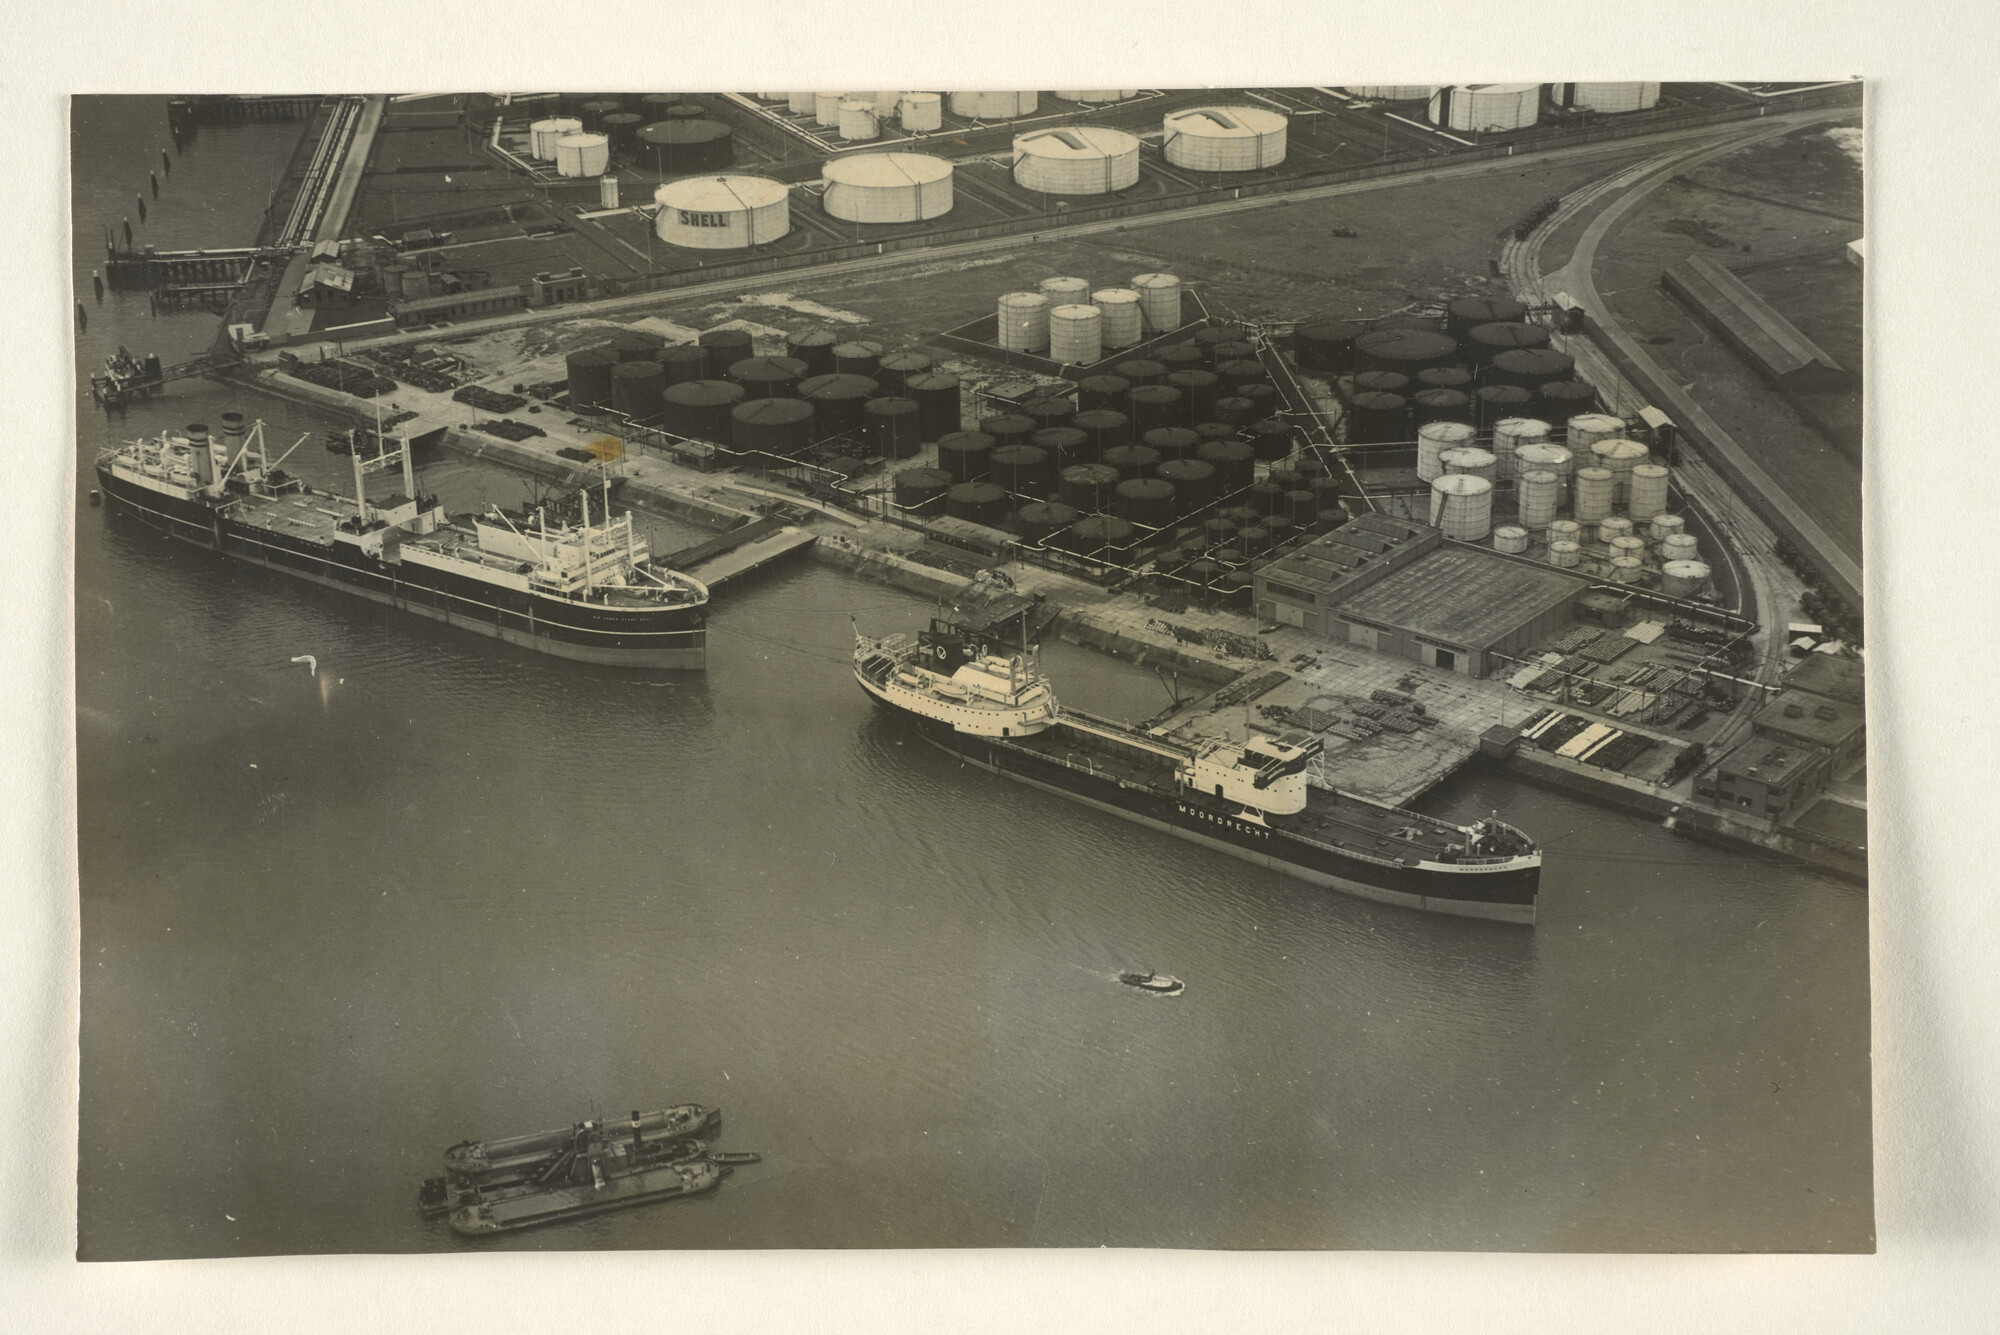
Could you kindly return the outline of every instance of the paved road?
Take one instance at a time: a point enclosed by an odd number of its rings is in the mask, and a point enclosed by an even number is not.
[[[1390,176],[1194,206],[1166,213],[1067,225],[1054,222],[1040,231],[906,250],[776,272],[815,281],[1023,248],[1053,238],[1067,239],[1118,231],[1133,231],[1264,208],[1429,183],[1467,179],[1549,165],[1565,165],[1628,156],[1647,147],[1693,142],[1711,145],[1718,136],[1741,133],[1740,122],[1617,139],[1493,160],[1444,164]],[[383,347],[577,319],[656,309],[668,304],[734,295],[768,275],[695,284],[454,324],[449,330],[424,330],[353,341],[351,347]],[[1809,112],[1760,119],[1757,124],[1797,125]]]
[[[1839,584],[1847,598],[1859,606],[1863,581],[1859,553],[1838,540],[1807,511],[1653,358],[1648,348],[1630,335],[1596,287],[1593,270],[1598,249],[1609,230],[1637,205],[1675,177],[1710,160],[1787,133],[1804,124],[1851,114],[1846,108],[1770,117],[1747,130],[1734,126],[1723,143],[1693,151],[1664,155],[1635,176],[1623,194],[1589,223],[1566,267],[1546,276],[1538,273],[1539,246],[1520,252],[1523,283],[1538,295],[1561,289],[1586,310],[1624,357],[1652,379],[1656,405],[1706,440],[1718,464],[1756,493],[1756,499],[1797,536],[1816,564]]]

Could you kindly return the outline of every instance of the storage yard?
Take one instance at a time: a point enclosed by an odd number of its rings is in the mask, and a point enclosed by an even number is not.
[[[329,341],[252,353],[258,384],[423,435],[548,476],[620,472],[637,498],[776,541],[923,591],[1006,587],[1048,603],[1057,633],[1186,675],[1188,690],[1152,725],[1188,735],[1304,727],[1326,742],[1327,782],[1383,801],[1408,802],[1480,753],[1525,774],[1599,785],[1610,800],[1724,804],[1696,776],[1740,749],[1795,654],[1844,647],[1799,609],[1800,578],[1677,431],[1594,348],[1577,310],[1517,294],[1498,261],[1507,242],[1533,236],[1558,249],[1575,227],[1551,202],[1674,149],[1610,133],[1581,160],[1532,155],[1620,117],[1686,131],[1787,91],[1718,85],[1477,85],[1464,88],[566,96],[421,99],[387,111],[340,255],[360,295],[327,304]],[[1512,160],[1475,177],[1397,182],[1394,171],[1351,192],[1267,202],[1223,220],[1135,214],[1115,232],[1065,235],[1061,224],[1104,200],[1202,202],[1224,181],[1273,186],[1337,169],[1487,156],[1497,144]],[[1756,284],[1795,308],[1816,288],[1809,254],[1776,246]],[[637,295],[753,253],[794,270],[747,291],[727,279]],[[1771,818],[1715,809],[1709,831],[1797,853]],[[970,231],[976,252],[891,255],[892,239]],[[1851,357],[1839,303],[1803,314],[1823,337]],[[810,265],[873,243],[881,263],[817,275]],[[1847,825],[1820,812],[1802,825],[1822,842]],[[1731,199],[1730,208],[1790,209],[1786,200]]]

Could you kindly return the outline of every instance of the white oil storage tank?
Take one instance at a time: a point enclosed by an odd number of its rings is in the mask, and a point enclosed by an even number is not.
[[[1089,280],[1072,276],[1053,276],[1039,281],[1037,289],[1049,302],[1052,306],[1087,302],[1090,291]]]
[[[1474,132],[1515,130],[1535,125],[1538,116],[1541,85],[1516,83],[1448,86],[1441,87],[1430,96],[1428,114],[1431,123],[1448,129]]]
[[[1057,363],[1087,365],[1097,362],[1102,357],[1101,314],[1096,306],[1081,304],[1052,305],[1048,314],[1049,358]]]
[[[1014,180],[1023,188],[1057,195],[1089,195],[1115,192],[1136,184],[1140,174],[1140,142],[1136,136],[1122,131],[1092,126],[1070,126],[1037,130],[1013,138]]]
[[[999,346],[1006,350],[1027,352],[1038,351],[1046,347],[1048,340],[1048,302],[1039,292],[1014,291],[1002,294],[997,303],[998,328],[997,339]]]
[[[817,94],[811,91],[789,92],[787,96],[788,111],[795,115],[801,115],[815,113]]]
[[[1699,593],[1710,580],[1711,572],[1708,565],[1698,560],[1687,559],[1667,561],[1662,568],[1662,592],[1675,597],[1690,598]]]
[[[1654,515],[1650,521],[1649,534],[1654,543],[1663,543],[1672,536],[1684,533],[1686,520],[1681,516],[1665,513]]]
[[[1622,418],[1600,413],[1583,413],[1571,416],[1566,420],[1564,441],[1572,451],[1581,452],[1600,440],[1622,437],[1627,429]]]
[[[571,133],[563,136],[556,141],[556,167],[559,175],[572,178],[595,177],[603,175],[609,164],[609,141],[605,135],[592,133]]]
[[[1527,528],[1538,530],[1548,528],[1554,519],[1561,492],[1560,479],[1551,471],[1535,470],[1520,474],[1517,484],[1518,515],[1521,524]]]
[[[790,232],[789,191],[785,185],[763,178],[739,175],[685,178],[659,187],[654,194],[659,207],[655,217],[655,233],[662,241],[683,247],[705,249],[740,249],[775,241]]]
[[[1101,312],[1101,336],[1104,347],[1123,348],[1141,342],[1143,335],[1142,299],[1138,290],[1127,288],[1106,288],[1092,293],[1091,301]]]
[[[821,201],[828,215],[842,220],[869,223],[911,222],[936,218],[950,211],[954,204],[952,163],[934,156],[900,152],[866,152],[830,161],[824,166],[825,191]]]
[[[1493,534],[1494,548],[1499,552],[1518,555],[1526,553],[1529,543],[1529,534],[1526,528],[1515,525],[1506,525],[1495,529]]]
[[[530,155],[539,160],[548,161],[556,158],[556,141],[567,135],[581,132],[583,128],[581,120],[565,117],[557,117],[534,121],[530,127]]]
[[[815,96],[814,112],[816,125],[826,128],[838,127],[841,102],[850,95],[842,92],[817,92]]]
[[[1522,446],[1532,444],[1544,444],[1548,442],[1550,427],[1548,423],[1539,419],[1514,417],[1500,419],[1493,427],[1491,447],[1499,463],[1498,476],[1504,479],[1516,475],[1520,470],[1516,462],[1517,453]]]
[[[1162,150],[1169,163],[1197,171],[1229,172],[1268,169],[1285,161],[1288,117],[1274,110],[1242,106],[1192,107],[1168,113],[1163,120]]]
[[[879,134],[879,123],[876,111],[876,103],[870,98],[848,97],[839,102],[837,117],[837,130],[840,138],[847,141],[863,141],[875,139]]]
[[[943,100],[938,92],[904,92],[898,103],[897,117],[903,129],[913,131],[941,129]]]
[[[1072,91],[1057,91],[1053,94],[1059,99],[1081,103],[1098,104],[1114,102],[1137,96],[1138,90],[1074,90]]]
[[[1440,476],[1431,483],[1430,524],[1442,530],[1445,537],[1465,541],[1480,541],[1488,537],[1491,527],[1492,481],[1475,475],[1462,473]]]
[[[1635,523],[1648,523],[1666,509],[1669,497],[1670,470],[1662,464],[1638,463],[1632,470],[1629,481],[1628,513]]]
[[[1344,91],[1357,97],[1374,100],[1399,101],[1427,100],[1438,90],[1436,85],[1391,85],[1386,86],[1345,86]]]
[[[1632,473],[1635,467],[1649,461],[1649,451],[1643,443],[1621,437],[1595,441],[1590,448],[1596,464],[1611,471],[1614,477],[1613,504],[1622,505],[1629,503]]]
[[[1473,447],[1476,431],[1472,424],[1452,421],[1434,421],[1425,424],[1418,429],[1417,473],[1420,480],[1428,482],[1446,474],[1442,457],[1446,452]]]
[[[1033,91],[990,91],[968,92],[961,91],[949,93],[950,109],[954,115],[975,120],[1012,119],[1032,114],[1037,109],[1040,93]]]
[[[1164,273],[1148,273],[1135,276],[1130,286],[1140,294],[1142,316],[1146,331],[1165,334],[1182,326],[1182,282],[1176,275]]]
[[[1691,534],[1683,532],[1668,536],[1660,542],[1662,561],[1693,560],[1699,556],[1699,545],[1697,539]]]
[[[1599,467],[1584,467],[1575,471],[1573,513],[1577,521],[1589,525],[1599,524],[1610,515],[1613,495],[1613,475],[1610,470]]]
[[[1581,556],[1581,547],[1576,541],[1556,540],[1549,544],[1549,563],[1558,567],[1573,568],[1580,564]]]
[[[1602,113],[1618,113],[1649,109],[1656,107],[1662,86],[1657,82],[1598,82],[1594,83],[1558,83],[1551,86],[1553,100],[1556,105]]]

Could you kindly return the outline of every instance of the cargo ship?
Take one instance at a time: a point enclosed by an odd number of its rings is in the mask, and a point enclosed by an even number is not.
[[[1063,708],[1028,647],[1010,651],[988,632],[936,616],[919,636],[868,637],[855,630],[854,675],[865,693],[907,720],[925,740],[973,765],[1325,888],[1411,909],[1532,925],[1542,858],[1534,840],[1493,816],[1466,827],[1359,798],[1311,781],[1323,742],[1305,731],[1193,742]]]
[[[446,1153],[448,1183],[453,1175],[452,1165],[480,1161],[513,1163],[504,1180],[493,1176],[459,1181],[453,1188],[448,1223],[455,1231],[470,1236],[484,1236],[702,1193],[718,1186],[728,1169],[705,1158],[706,1146],[690,1140],[687,1130],[665,1135],[649,1122],[661,1115],[635,1113],[626,1122],[583,1121],[563,1131],[490,1143],[494,1154],[467,1156],[463,1145]],[[533,1154],[532,1166],[522,1175],[522,1155]],[[429,1207],[432,1183],[426,1183],[424,1201]]]
[[[215,437],[204,423],[102,451],[94,464],[103,494],[118,509],[179,540],[558,658],[622,667],[700,670],[705,663],[706,586],[692,577],[655,565],[628,512],[614,519],[609,510],[610,482],[581,490],[563,503],[447,516],[436,498],[419,496],[407,437],[401,441],[402,492],[369,499],[360,455],[353,456],[354,496],[346,497],[305,484],[267,456],[262,421],[247,431],[241,414],[225,413]]]

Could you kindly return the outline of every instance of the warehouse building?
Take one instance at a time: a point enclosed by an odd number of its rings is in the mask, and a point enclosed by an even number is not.
[[[1783,744],[1762,736],[1753,736],[1730,750],[1716,766],[1697,781],[1697,795],[1727,806],[1745,809],[1752,815],[1774,819],[1803,806],[1821,791],[1827,772],[1827,753],[1817,748]]]
[[[1589,588],[1587,579],[1556,569],[1513,560],[1476,547],[1445,543],[1439,529],[1407,520],[1368,513],[1258,571],[1252,583],[1258,612],[1265,619],[1313,630],[1335,640],[1480,678],[1502,665],[1496,656],[1516,656],[1558,633],[1573,620],[1575,603]]]
[[[1785,688],[1753,716],[1753,736],[1734,748],[1696,782],[1699,795],[1771,819],[1805,807],[1832,780],[1862,758],[1865,750],[1864,678],[1859,662],[1813,653],[1787,676]]]

